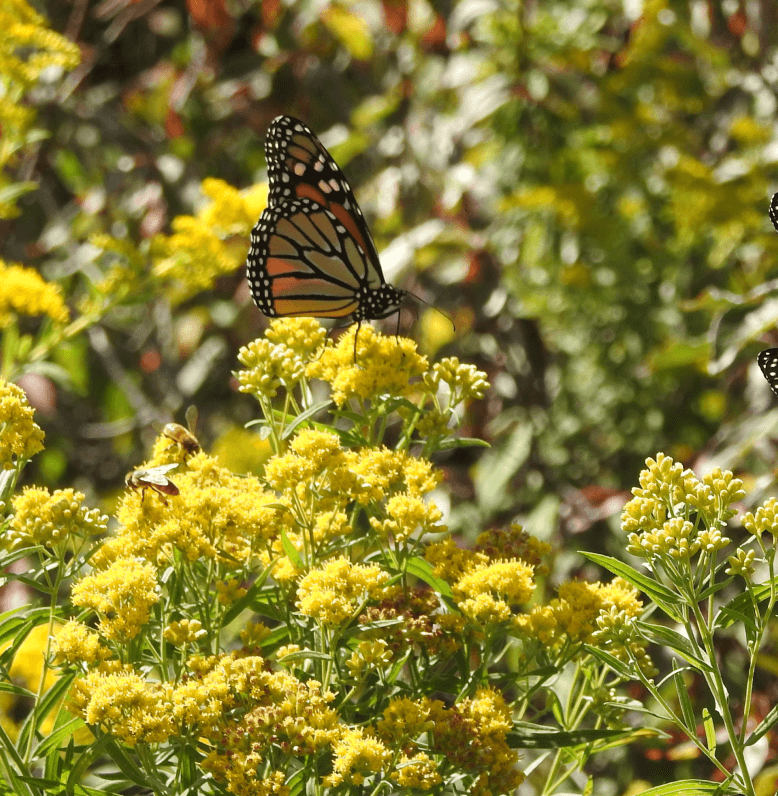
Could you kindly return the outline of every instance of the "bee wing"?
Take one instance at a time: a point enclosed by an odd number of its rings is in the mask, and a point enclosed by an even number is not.
[[[169,471],[177,467],[178,463],[173,463],[137,471],[134,476],[138,479],[151,484],[167,484],[169,479],[165,474]]]

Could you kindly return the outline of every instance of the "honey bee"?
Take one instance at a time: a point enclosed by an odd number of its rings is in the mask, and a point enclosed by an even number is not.
[[[186,453],[191,454],[197,453],[201,448],[199,442],[192,432],[178,423],[170,422],[165,425],[161,433],[182,447]]]
[[[168,478],[166,473],[177,467],[177,462],[154,467],[135,470],[127,474],[125,481],[127,487],[134,490],[141,490],[141,506],[145,497],[146,490],[150,489],[159,494],[163,504],[168,505],[164,495],[174,496],[179,495],[180,491],[173,481]]]

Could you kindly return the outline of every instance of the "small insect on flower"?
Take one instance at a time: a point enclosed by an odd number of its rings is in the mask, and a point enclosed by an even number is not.
[[[165,425],[161,433],[182,447],[186,453],[191,454],[199,452],[201,448],[199,442],[193,433],[183,426],[177,423],[171,422]]]
[[[135,470],[127,474],[125,481],[127,487],[134,490],[141,490],[141,505],[147,489],[151,489],[159,494],[163,504],[168,505],[164,495],[176,496],[180,494],[180,491],[173,481],[168,478],[166,473],[177,467],[178,463],[174,463],[148,468]]]
[[[773,393],[778,394],[778,348],[772,348],[763,351],[758,354],[757,359],[758,364]]]

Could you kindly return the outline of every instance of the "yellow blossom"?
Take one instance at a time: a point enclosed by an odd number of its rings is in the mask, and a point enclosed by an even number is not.
[[[241,585],[240,581],[233,579],[226,581],[217,581],[215,584],[216,591],[218,596],[218,600],[221,605],[229,605],[241,599],[247,594],[247,589]]]
[[[123,526],[119,538],[128,537],[131,541],[130,549],[148,560],[161,563],[179,554],[191,562],[203,558],[219,558],[223,552],[244,562],[253,561],[255,555],[277,537],[283,517],[276,508],[277,498],[265,490],[256,477],[240,477],[219,466],[214,458],[201,452],[186,459],[186,471],[177,470],[175,480],[180,493],[178,500],[167,500],[167,505],[141,497],[137,492],[128,492],[118,507],[117,517]],[[158,459],[151,464],[163,463]]]
[[[403,754],[398,765],[390,776],[400,787],[428,792],[436,786],[442,783],[443,779],[438,772],[434,761],[425,752],[420,752],[410,757]]]
[[[371,598],[375,599],[381,594],[382,588],[390,576],[375,565],[363,565],[353,564],[342,556],[327,562],[320,567],[312,570],[301,579],[298,585],[298,607],[303,614],[314,617],[328,625],[338,625],[349,619],[363,601]]]
[[[151,606],[159,601],[155,569],[152,565],[137,559],[117,560],[105,570],[87,576],[73,586],[71,594],[74,605],[91,609],[102,615],[99,627],[100,631],[106,638],[124,641],[134,638],[148,622]]]
[[[172,621],[165,629],[163,633],[165,640],[176,646],[182,646],[193,643],[206,634],[200,621],[194,619],[192,620],[185,619],[178,621]]]
[[[95,671],[76,681],[71,692],[71,710],[89,724],[98,726],[131,747],[141,743],[163,743],[176,731],[170,706],[170,691],[166,686],[148,682],[129,668],[115,672]]]
[[[289,391],[305,376],[303,361],[292,349],[282,344],[275,344],[266,339],[257,339],[240,349],[237,357],[246,369],[236,372],[240,391],[254,395],[259,399],[273,398],[282,385]]]
[[[34,412],[28,403],[24,391],[15,384],[0,379],[0,469],[13,469],[17,460],[26,460],[42,450],[44,433],[33,420]]]
[[[501,561],[475,567],[454,583],[454,596],[460,609],[464,614],[480,624],[492,624],[511,620],[513,607],[526,603],[531,597],[534,591],[533,569],[525,563],[515,560]]]
[[[489,386],[486,373],[478,370],[472,365],[462,363],[455,357],[438,361],[424,376],[425,387],[432,393],[437,392],[440,387],[441,383],[447,385],[450,395],[451,406],[463,401],[481,400]]]
[[[327,332],[315,318],[293,317],[291,318],[280,318],[272,320],[265,334],[266,339],[275,344],[282,345],[290,349],[305,362],[316,354],[327,339]]]
[[[46,315],[56,323],[63,324],[69,320],[69,314],[61,295],[59,286],[46,282],[34,268],[26,268],[18,264],[7,264],[0,259],[0,328],[7,327],[17,315],[39,316]]]
[[[217,277],[232,272],[242,264],[245,258],[245,245],[241,242],[249,233],[257,218],[256,209],[264,204],[265,186],[257,186],[242,194],[221,180],[207,178],[202,185],[203,193],[212,200],[194,216],[177,216],[172,222],[173,235],[159,235],[153,240],[154,273],[172,284],[171,300],[178,303],[200,291],[210,288]]]
[[[108,659],[112,654],[102,643],[99,635],[96,631],[77,621],[71,620],[60,629],[53,641],[52,648],[58,663],[67,663],[71,665],[85,664],[90,665]]]
[[[768,531],[774,538],[778,537],[778,499],[771,497],[761,506],[757,509],[756,514],[749,512],[744,515],[742,519],[742,525],[748,532],[757,537],[760,537],[764,531]]]
[[[362,785],[368,776],[381,772],[388,763],[391,757],[391,752],[381,741],[368,735],[361,728],[351,728],[344,731],[333,747],[334,760],[332,773],[324,778],[323,783],[328,787],[336,787],[341,784]]]
[[[405,493],[392,496],[386,503],[386,512],[389,518],[383,522],[371,517],[371,526],[383,536],[392,536],[396,543],[403,543],[415,532],[422,534],[443,530],[438,524],[442,518],[442,513],[435,504],[429,504],[417,497],[413,497]]]
[[[373,642],[371,641],[363,641],[358,643],[357,648],[346,662],[348,669],[353,677],[357,677],[366,669],[382,669],[392,662],[392,655],[388,648],[387,642],[381,638]]]
[[[245,647],[250,648],[259,646],[273,631],[261,622],[254,623],[249,621],[244,629],[240,633],[240,637]]]
[[[416,344],[407,338],[383,336],[367,325],[363,325],[359,330],[356,358],[354,352],[354,337],[357,333],[356,325],[343,335],[335,346],[326,348],[319,359],[308,364],[306,370],[308,376],[322,379],[331,385],[335,404],[342,406],[353,398],[361,400],[374,400],[383,395],[398,396],[408,395],[415,389],[411,382],[426,372],[428,367],[427,359],[416,352]]]
[[[45,487],[26,487],[21,494],[16,495],[13,501],[13,515],[5,543],[11,549],[39,544],[48,547],[54,546],[73,537],[87,537],[107,532],[108,518],[96,509],[88,509],[83,505],[84,495],[71,489],[57,490],[51,495]]]

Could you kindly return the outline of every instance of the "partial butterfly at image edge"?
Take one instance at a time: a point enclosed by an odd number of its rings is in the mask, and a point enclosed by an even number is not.
[[[777,232],[778,230],[778,193],[775,193],[772,197],[770,203],[769,209],[768,211],[770,219]]]
[[[765,378],[774,394],[778,395],[778,348],[770,348],[759,353],[757,357],[757,362]]]
[[[376,248],[366,222],[344,175],[324,146],[305,124],[291,116],[279,116],[270,125],[265,144],[269,183],[268,204],[251,233],[251,244],[247,258],[247,276],[253,299],[260,311],[270,317],[351,318],[352,322],[380,319],[399,311],[405,292],[387,283],[382,272]]]

